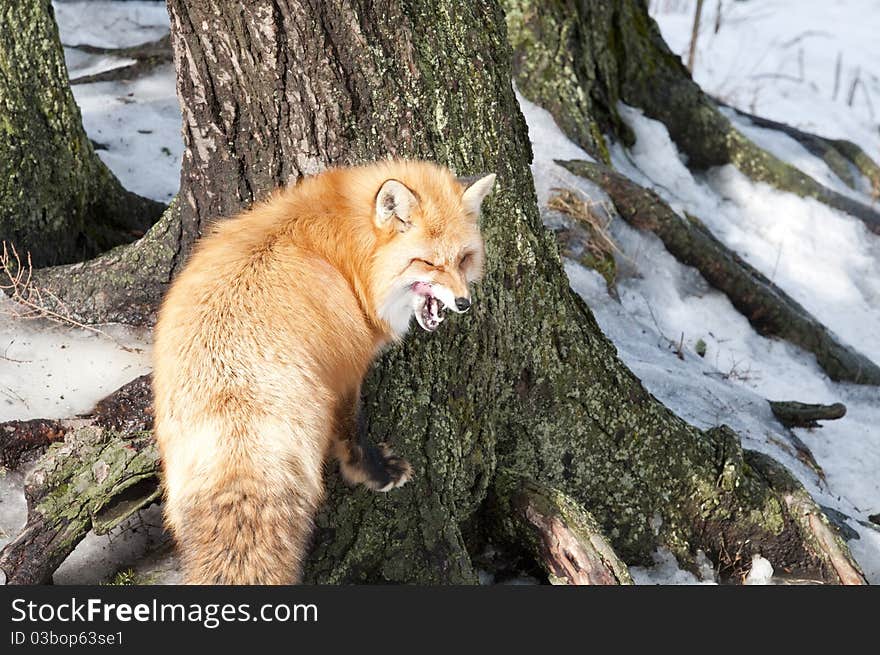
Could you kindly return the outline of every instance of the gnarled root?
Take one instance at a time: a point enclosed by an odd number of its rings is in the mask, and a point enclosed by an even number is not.
[[[633,584],[626,566],[618,557],[592,516],[579,504],[561,491],[548,487],[508,470],[501,470],[497,474],[489,501],[495,524],[494,534],[520,546],[526,545],[535,561],[546,571],[551,584],[590,585]]]

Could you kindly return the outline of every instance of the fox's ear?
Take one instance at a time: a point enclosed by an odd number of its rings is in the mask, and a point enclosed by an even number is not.
[[[380,229],[385,229],[391,226],[399,232],[405,232],[412,225],[410,217],[418,202],[413,192],[402,183],[397,180],[389,179],[381,187],[376,198],[376,211],[374,219],[376,227]]]
[[[496,174],[490,174],[473,178],[458,178],[458,180],[465,188],[462,197],[462,201],[465,211],[479,218],[482,203],[486,197],[491,191],[495,182]]]

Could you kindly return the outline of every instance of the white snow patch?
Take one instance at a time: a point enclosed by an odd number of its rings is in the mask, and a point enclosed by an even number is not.
[[[0,467],[0,550],[18,534],[27,521],[27,508],[24,493],[24,475],[20,472],[8,471]]]
[[[170,538],[163,528],[161,510],[158,505],[153,505],[135,514],[108,534],[99,536],[91,531],[56,571],[53,576],[53,583],[68,585],[91,585],[109,582],[116,573],[130,569],[137,569],[145,556],[169,544]],[[173,566],[163,567],[163,582],[170,582],[175,578],[176,572]],[[141,574],[145,575],[145,569],[141,566]],[[149,582],[158,582],[150,578]]]
[[[630,573],[636,585],[713,585],[717,584],[712,578],[702,579],[688,571],[681,569],[674,555],[665,549],[660,549],[652,555],[655,563],[653,567],[629,566]]]
[[[118,2],[106,0],[66,1],[54,0],[53,5],[63,45],[68,46],[84,44],[107,48],[128,47],[159,39],[169,32],[169,18],[165,2],[155,1],[134,1]]]
[[[722,0],[720,29],[715,32],[718,2],[704,3],[694,76],[697,83],[710,94],[746,111],[831,138],[843,138],[856,142],[876,161],[880,156],[880,41],[877,37],[878,3],[874,0],[765,0],[758,2]],[[671,49],[685,57],[690,41],[695,0],[661,1],[651,3],[651,12]]]
[[[182,117],[176,93],[176,76],[171,64],[155,68],[150,74],[128,82],[115,81],[73,85],[72,89],[82,114],[83,125],[89,137],[100,145],[97,153],[119,179],[124,187],[141,195],[168,203],[178,190],[183,145],[181,133]],[[59,2],[54,3],[62,43],[68,46],[84,44],[110,48],[129,47],[158,39],[169,32],[169,20],[165,2]],[[71,79],[121,67],[133,63],[131,59],[101,54],[88,54],[71,47],[65,47],[65,58]]]
[[[760,555],[753,555],[751,567],[744,581],[744,585],[767,585],[772,584],[772,579],[774,571],[773,567],[769,561]]]
[[[150,371],[150,338],[148,330],[109,325],[100,327],[103,334],[41,320],[25,320],[14,317],[15,305],[4,296],[0,295],[0,421],[40,418],[66,418],[89,412],[96,402],[129,381]]]

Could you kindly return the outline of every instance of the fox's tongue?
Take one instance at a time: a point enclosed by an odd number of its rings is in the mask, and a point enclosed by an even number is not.
[[[438,299],[429,295],[418,298],[422,301],[417,303],[414,311],[418,324],[425,330],[429,332],[434,332],[445,318],[443,313],[444,307],[443,303]]]

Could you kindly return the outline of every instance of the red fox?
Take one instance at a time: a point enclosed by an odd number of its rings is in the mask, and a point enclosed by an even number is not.
[[[282,190],[235,218],[220,222],[198,243],[191,258],[166,295],[155,331],[154,366],[155,429],[163,464],[166,520],[179,547],[187,584],[285,584],[299,581],[316,509],[322,501],[324,459],[336,457],[345,481],[386,492],[409,481],[411,465],[385,445],[371,446],[358,439],[358,407],[361,382],[378,350],[404,336],[413,316],[422,328],[432,333],[444,319],[445,310],[463,313],[472,305],[468,285],[481,277],[485,250],[478,225],[481,204],[494,185],[494,173],[466,183],[438,164],[415,161],[389,161],[360,167],[332,169]]]

